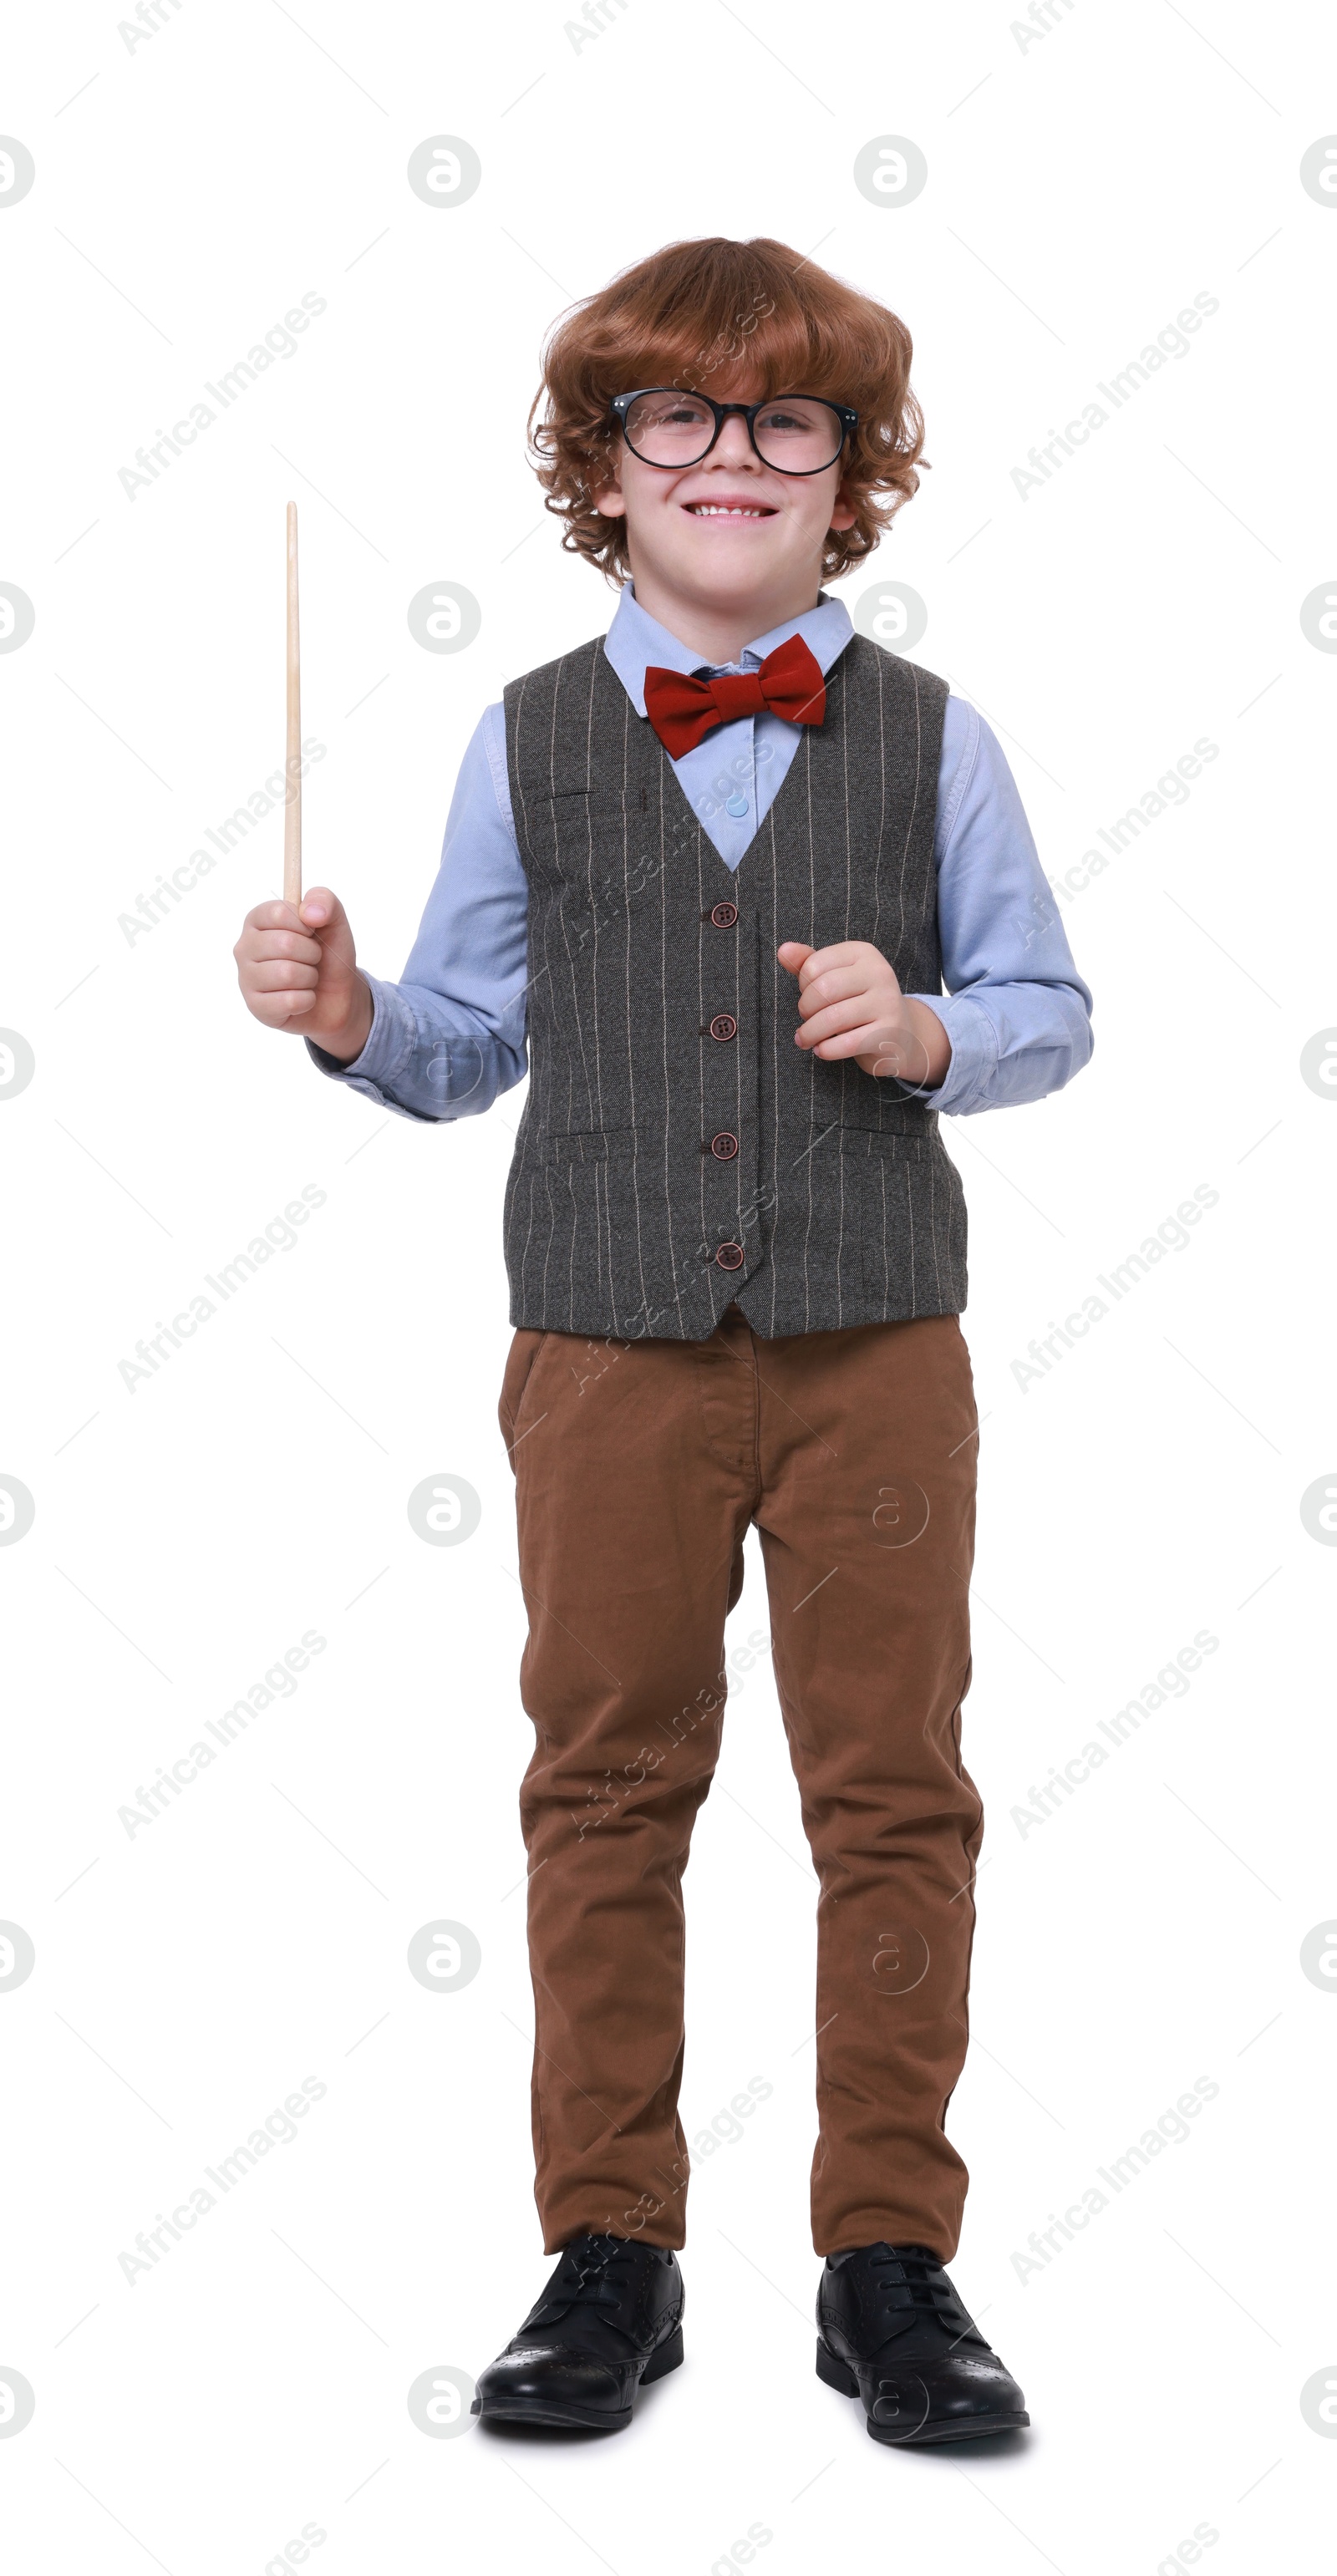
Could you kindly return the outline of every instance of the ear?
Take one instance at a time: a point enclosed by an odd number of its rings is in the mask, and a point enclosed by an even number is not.
[[[847,498],[843,480],[838,486],[829,525],[833,531],[843,532],[856,524],[857,512]]]
[[[613,516],[625,515],[626,505],[621,486],[620,463],[610,456],[607,467],[608,480],[592,496],[595,508],[604,515]]]

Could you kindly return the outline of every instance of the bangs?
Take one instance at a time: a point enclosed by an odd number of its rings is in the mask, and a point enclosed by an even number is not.
[[[746,368],[760,397],[788,390],[835,396],[862,410],[868,397],[882,388],[900,334],[908,363],[909,341],[894,316],[775,242],[719,239],[673,245],[627,273],[584,308],[558,326],[550,356],[573,327],[583,341],[583,392],[603,407],[617,393],[659,383],[699,392],[708,389],[709,379]]]

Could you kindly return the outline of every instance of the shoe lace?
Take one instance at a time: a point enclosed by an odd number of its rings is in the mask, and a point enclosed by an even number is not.
[[[915,2313],[932,2316],[955,2336],[974,2331],[973,2323],[957,2296],[942,2266],[927,2248],[882,2246],[873,2250],[869,2271],[870,2285],[880,2294],[883,2308],[904,2326],[912,2321]]]
[[[634,2249],[628,2241],[609,2235],[590,2235],[565,2249],[563,2274],[556,2294],[569,2302],[616,2308],[621,2302]]]

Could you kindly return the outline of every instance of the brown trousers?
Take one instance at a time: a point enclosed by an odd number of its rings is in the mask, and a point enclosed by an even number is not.
[[[774,1673],[819,1886],[816,2002],[794,1995],[796,2037],[810,2008],[816,2033],[818,2138],[812,2171],[812,2239],[821,2255],[881,2240],[923,2243],[946,2262],[956,2252],[967,2176],[943,2123],[964,2058],[980,1800],[960,1758],[960,1705],[970,1679],[968,1585],[973,1557],[976,1421],[969,1359],[957,1318],[940,1316],[761,1341],[735,1306],[707,1341],[592,1342],[563,1332],[516,1331],[498,1413],[516,1474],[520,1569],[530,1622],[520,1681],[537,1740],[521,1791],[536,2029],[532,2100],[537,2200],[549,2253],[589,2229],[682,2246],[689,2156],[676,2108],[684,2052],[684,1872],[692,1827],[719,1755],[725,1689],[723,1626],[742,1588],[744,1532],[758,1525],[768,1587]]]

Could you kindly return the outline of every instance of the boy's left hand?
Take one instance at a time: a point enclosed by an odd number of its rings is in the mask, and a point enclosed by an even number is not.
[[[798,941],[787,941],[776,951],[779,963],[798,978],[800,1023],[795,1043],[828,1061],[851,1057],[869,1074],[894,1077],[918,1088],[940,1087],[951,1059],[951,1045],[942,1021],[928,1006],[904,995],[889,961],[870,942],[840,942],[818,950]]]

